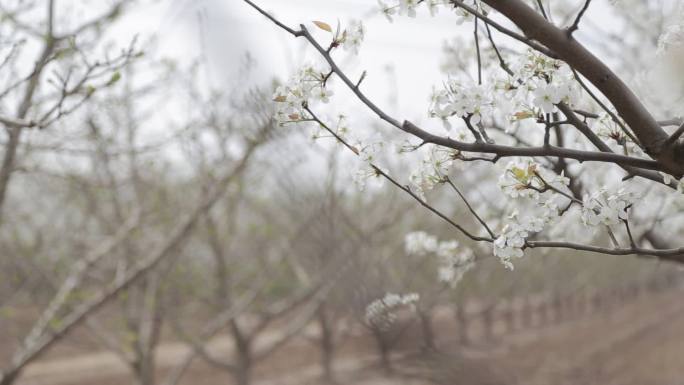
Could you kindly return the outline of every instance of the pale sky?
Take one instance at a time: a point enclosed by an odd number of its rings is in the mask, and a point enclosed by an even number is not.
[[[310,29],[317,30],[311,21],[322,20],[334,26],[339,19],[344,26],[349,19],[362,19],[366,28],[366,37],[359,56],[355,57],[339,52],[335,56],[352,78],[360,75],[364,69],[369,73],[364,83],[366,92],[383,107],[391,111],[400,111],[402,119],[407,118],[419,123],[426,123],[429,94],[433,86],[439,87],[445,77],[439,66],[444,59],[442,48],[446,40],[458,35],[469,38],[471,34],[469,25],[457,26],[452,13],[443,11],[441,16],[430,18],[424,9],[417,19],[397,16],[391,25],[378,11],[377,2],[373,0],[255,0],[259,5],[293,28],[304,22]],[[248,51],[257,60],[251,81],[263,83],[276,76],[284,80],[303,63],[317,57],[305,43],[288,35],[241,0],[174,0],[160,1],[145,7],[133,7],[133,12],[115,33],[119,39],[128,39],[136,33],[143,35],[155,33],[159,36],[160,54],[182,61],[195,58],[203,51],[213,65],[212,76],[218,84],[233,84],[240,65],[240,58]],[[343,97],[335,99],[335,105],[347,113],[349,108],[357,108],[355,104],[346,105]],[[599,1],[591,10],[601,17],[606,5]],[[320,31],[320,38],[323,43],[329,36]],[[497,41],[507,40],[498,36]]]
[[[451,17],[422,18],[412,19],[400,17],[391,24],[377,12],[377,2],[366,0],[346,0],[326,1],[304,0],[258,0],[257,3],[294,28],[302,22],[315,31],[312,20],[321,20],[333,25],[339,20],[344,24],[351,18],[364,20],[367,34],[358,59],[341,51],[336,56],[352,76],[359,76],[364,69],[369,73],[364,83],[367,92],[387,108],[405,113],[404,117],[418,120],[426,118],[429,94],[433,85],[440,85],[444,77],[439,67],[443,57],[441,49],[445,39],[456,34],[458,28]],[[206,52],[213,67],[213,74],[217,82],[230,82],[239,69],[239,59],[247,50],[257,59],[252,81],[268,80],[274,76],[285,79],[303,63],[317,57],[310,49],[306,51],[304,42],[294,39],[240,0],[175,0],[137,8],[114,33],[122,42],[139,32],[142,36],[152,33],[159,34],[159,54],[181,60],[192,59],[202,52]],[[321,31],[320,37],[323,42],[328,36]],[[396,83],[397,89],[392,86],[394,79],[402,79]],[[391,99],[398,96],[396,108]],[[388,65],[394,73],[387,73]],[[196,22],[202,19],[202,27]]]

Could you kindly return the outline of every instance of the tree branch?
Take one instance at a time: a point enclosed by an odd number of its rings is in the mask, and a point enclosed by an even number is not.
[[[489,5],[504,15],[522,30],[528,38],[537,40],[554,52],[563,60],[584,76],[607,97],[624,120],[634,132],[644,146],[647,153],[655,158],[674,175],[681,177],[684,173],[684,164],[678,161],[674,150],[662,147],[668,136],[649,112],[627,85],[607,66],[580,43],[568,36],[566,32],[550,23],[521,0],[483,0]]]
[[[459,0],[451,0],[452,4],[462,8],[492,27],[504,34],[527,45],[532,48],[550,57],[554,58],[558,57],[553,51],[534,40],[513,31],[499,24],[463,2]]]
[[[591,2],[591,0],[585,0],[584,6],[581,9],[575,19],[573,23],[567,30],[568,34],[572,35],[571,34],[578,29],[579,24],[581,20],[581,19],[587,10]]]
[[[673,146],[684,133],[684,123],[679,126],[679,128],[665,141],[664,146],[668,147]]]

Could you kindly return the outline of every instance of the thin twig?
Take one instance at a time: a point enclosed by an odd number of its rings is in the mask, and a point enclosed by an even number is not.
[[[680,137],[684,134],[684,123],[682,123],[676,131],[671,135],[669,137],[663,144],[665,148],[669,147],[675,144]]]
[[[511,76],[514,76],[514,73],[507,64],[503,58],[498,47],[495,42],[494,42],[489,24],[485,23],[485,30],[486,28],[488,38],[495,52],[499,62],[500,67],[507,73]]]
[[[463,201],[469,210],[473,215],[482,225],[492,238],[496,238],[496,236],[483,219],[481,218],[470,204],[464,195],[455,185],[448,176],[445,176],[444,179],[455,191]]]
[[[444,220],[470,239],[477,241],[493,242],[492,238],[481,237],[473,234],[468,231],[460,225],[456,223],[438,210],[427,203],[410,189],[406,186],[402,185],[380,168],[372,163],[369,164],[377,175],[381,176],[400,189],[408,194],[426,208]],[[307,106],[305,109],[320,126],[327,131],[344,146],[353,152],[358,156],[360,151],[357,149],[340,136],[326,124],[318,118],[316,114]]]
[[[480,48],[478,30],[478,20],[476,17],[474,20],[474,33],[473,31],[474,36],[476,51],[477,63],[477,67],[478,85],[482,85],[482,64]]]
[[[575,31],[577,30],[581,19],[587,10],[591,2],[591,0],[585,0],[585,2],[582,8],[575,19],[572,25],[567,30],[569,35],[570,35]]]
[[[532,48],[552,58],[559,58],[553,51],[537,42],[507,28],[489,18],[470,6],[459,0],[450,0],[453,4],[462,8],[489,25],[504,34],[527,45]]]
[[[258,6],[250,0],[243,0],[247,3],[260,13],[266,17],[278,26],[286,31],[292,35],[296,37],[302,36],[302,31],[296,31],[287,26]]]
[[[538,8],[539,6],[540,11],[545,19],[548,20],[549,20],[548,16],[545,11],[542,1],[543,0],[537,0]]]

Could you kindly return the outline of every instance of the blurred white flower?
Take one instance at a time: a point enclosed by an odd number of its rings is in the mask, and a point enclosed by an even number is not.
[[[657,52],[660,56],[666,52],[675,48],[680,48],[684,46],[684,22],[680,20],[677,24],[675,24],[668,26],[658,39],[658,50]]]
[[[438,241],[436,237],[428,234],[422,231],[417,231],[406,234],[404,242],[405,248],[406,253],[410,255],[425,255],[429,253],[433,253],[437,251]]]
[[[466,273],[475,266],[475,256],[471,249],[459,246],[457,241],[441,242],[436,253],[439,259],[438,274],[439,281],[447,283],[453,288],[461,281],[465,273]]]
[[[413,293],[403,295],[388,293],[382,299],[378,299],[367,305],[365,312],[365,320],[368,325],[383,330],[389,329],[396,320],[396,316],[395,311],[401,307],[409,307],[413,308],[414,304],[419,301],[419,294]]]
[[[353,20],[349,23],[349,27],[344,31],[342,39],[341,44],[344,50],[353,52],[354,54],[358,54],[361,45],[364,39],[365,34],[365,30],[362,21]]]
[[[398,3],[399,9],[399,15],[406,15],[410,17],[416,17],[416,8],[419,4],[422,1],[418,0],[399,0],[399,5]]]

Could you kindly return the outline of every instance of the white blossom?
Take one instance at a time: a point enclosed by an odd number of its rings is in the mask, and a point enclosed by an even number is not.
[[[300,121],[306,119],[308,115],[303,106],[309,102],[320,101],[326,104],[334,93],[326,87],[325,76],[329,69],[308,64],[304,66],[295,75],[291,76],[287,83],[278,87],[273,96],[277,108],[275,116],[277,121],[282,125],[287,123]]]
[[[366,182],[370,179],[376,180],[378,186],[382,186],[384,183],[384,178],[381,173],[382,172],[387,173],[387,170],[376,165],[377,157],[380,152],[384,149],[384,144],[381,139],[375,138],[371,138],[366,145],[357,139],[355,148],[357,149],[359,158],[361,161],[361,166],[353,173],[353,180],[359,190],[364,191],[366,187]]]
[[[583,196],[582,219],[585,224],[590,226],[605,225],[614,225],[620,223],[621,220],[626,220],[629,218],[628,209],[638,199],[635,194],[627,192],[623,189],[618,190],[617,192],[611,193],[605,187],[592,194]]]
[[[458,155],[457,151],[439,146],[431,145],[428,153],[424,156],[419,168],[411,173],[409,178],[416,194],[424,200],[426,200],[425,193],[439,184],[444,183],[445,177],[448,173]]]
[[[380,0],[378,0],[378,4],[382,13],[386,17],[389,22],[393,22],[393,18],[392,17],[395,13],[395,7],[387,5],[384,1]]]
[[[507,269],[513,270],[514,266],[510,259],[517,258],[522,258],[524,255],[522,248],[524,246],[526,237],[527,237],[529,233],[516,224],[512,224],[505,227],[501,235],[493,242],[493,252],[495,256],[497,256]]]
[[[425,255],[429,253],[433,253],[437,251],[438,246],[438,242],[437,238],[422,231],[418,231],[416,232],[412,232],[406,235],[404,240],[405,250],[407,254],[412,255]]]
[[[658,39],[658,54],[662,54],[674,48],[681,48],[684,44],[684,22],[679,21],[679,23],[668,26]]]
[[[362,21],[353,20],[349,23],[349,27],[344,31],[343,36],[341,42],[340,42],[344,50],[353,52],[354,54],[358,54],[361,45],[364,39],[365,34],[365,30]]]
[[[471,124],[477,124],[481,122],[483,117],[489,115],[493,107],[494,103],[492,95],[492,89],[484,85],[472,84],[466,84],[451,80],[447,85],[445,89],[433,92],[432,101],[429,112],[431,116],[446,120],[453,116],[465,118],[470,118]]]
[[[551,113],[555,111],[555,105],[561,102],[563,95],[558,87],[552,84],[544,84],[537,87],[534,92],[534,104],[540,107],[544,113]]]
[[[406,15],[413,18],[416,17],[416,9],[419,3],[419,0],[399,0],[399,5],[398,3],[399,9],[399,15]]]
[[[473,17],[469,12],[459,7],[454,7],[449,1],[443,0],[393,0],[389,4],[382,0],[378,0],[379,9],[387,18],[391,22],[393,21],[392,17],[396,12],[400,15],[405,15],[412,18],[416,17],[418,6],[425,5],[429,11],[431,16],[435,16],[438,12],[441,6],[450,10],[454,10],[458,16],[456,22],[459,26],[465,19],[469,19]],[[490,13],[490,8],[484,4],[480,0],[476,0],[471,5],[480,12],[486,14]]]
[[[380,187],[384,184],[384,179],[377,169],[371,165],[365,163],[365,165],[355,170],[352,175],[352,180],[357,187],[358,191],[366,191],[367,181],[372,179],[377,182],[377,186]],[[381,171],[386,172],[386,169]]]
[[[367,324],[373,327],[383,330],[390,328],[397,318],[395,311],[402,307],[408,307],[413,308],[414,304],[419,301],[419,294],[413,293],[403,295],[388,293],[382,299],[378,299],[368,304],[365,310],[365,319]]]
[[[430,12],[430,15],[434,17],[438,12],[439,11],[439,7],[443,5],[443,1],[441,0],[427,0],[427,6]]]
[[[538,164],[531,161],[525,163],[513,161],[508,163],[506,169],[499,179],[498,184],[503,193],[513,198],[531,198],[537,200],[546,192],[555,193],[555,190],[561,190],[569,185],[569,178],[565,177],[564,172],[558,175],[551,171],[542,167]]]
[[[437,276],[440,282],[448,283],[451,287],[455,287],[462,278],[465,273],[474,267],[475,259],[474,253],[469,248],[460,246],[459,242],[456,240],[438,242],[438,238],[421,231],[409,233],[405,237],[405,249],[407,254],[424,256],[429,254],[433,254],[437,257],[438,263]]]
[[[466,273],[475,266],[475,256],[471,249],[459,246],[458,241],[450,241],[446,242],[441,242],[436,253],[439,259],[438,274],[439,281],[447,283],[453,288],[461,281],[465,273]]]
[[[544,187],[543,182],[535,175],[539,167],[536,163],[531,162],[523,163],[513,161],[508,163],[506,169],[499,179],[498,184],[499,188],[507,195],[513,198],[524,197],[537,199],[539,196],[539,190]]]
[[[513,270],[514,266],[512,262],[513,258],[522,258],[524,255],[524,248],[526,243],[526,239],[533,233],[538,233],[542,231],[547,224],[555,220],[558,216],[558,209],[555,203],[550,199],[539,204],[543,209],[542,215],[521,217],[516,209],[508,218],[511,221],[505,225],[500,235],[493,243],[493,252],[508,269]]]

